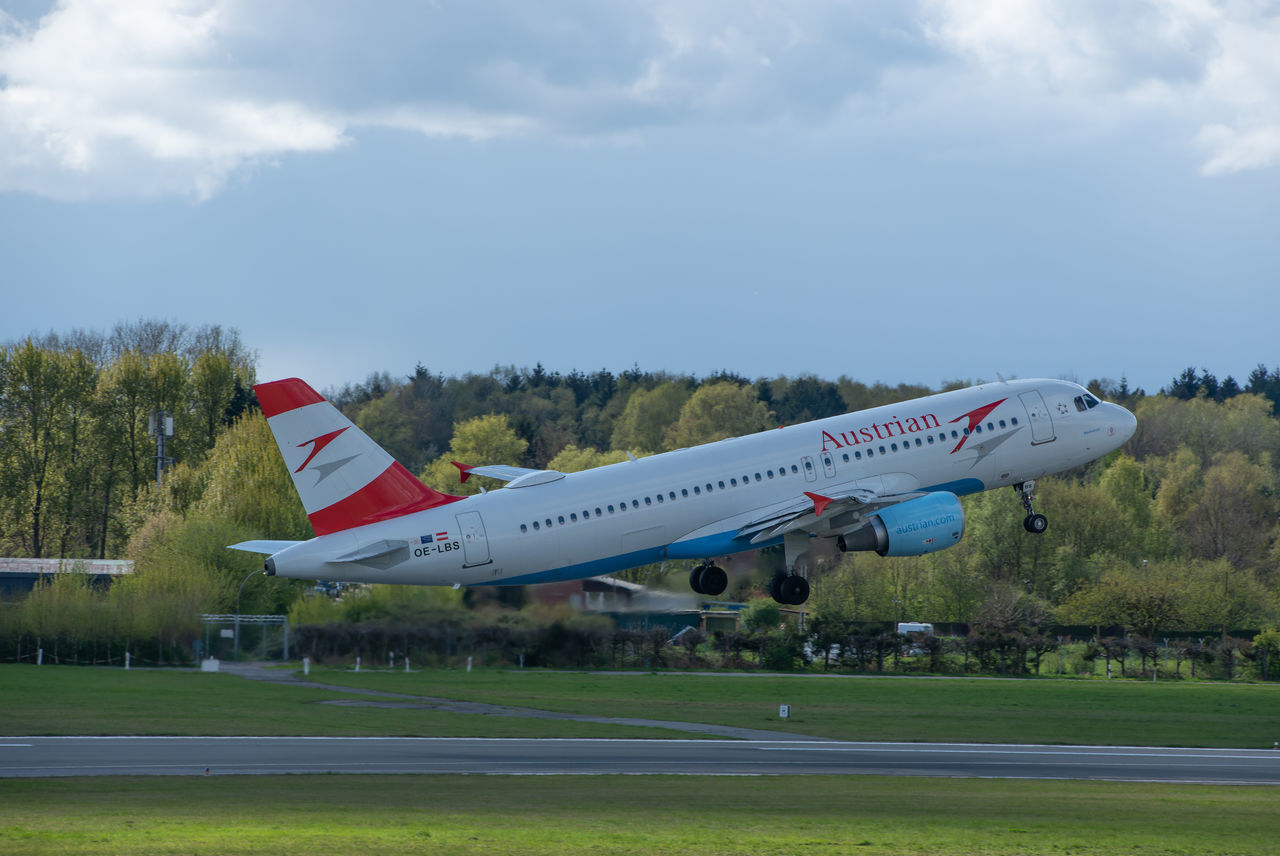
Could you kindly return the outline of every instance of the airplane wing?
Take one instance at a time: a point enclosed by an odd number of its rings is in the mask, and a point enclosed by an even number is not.
[[[925,492],[917,491],[882,495],[866,489],[850,489],[826,495],[806,491],[803,497],[744,524],[737,533],[737,538],[746,538],[754,545],[799,530],[815,534],[831,533],[849,529],[882,508],[923,496]]]
[[[526,487],[545,483],[563,478],[565,474],[557,471],[525,468],[503,465],[470,466],[453,460],[452,465],[458,468],[463,484],[473,475],[485,476],[506,482],[509,488]]]

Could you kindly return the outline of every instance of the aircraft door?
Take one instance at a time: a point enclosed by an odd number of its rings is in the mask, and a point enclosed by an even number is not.
[[[456,515],[461,533],[465,562],[464,567],[472,567],[487,564],[492,561],[489,551],[486,534],[482,520],[478,512],[467,512]]]
[[[1027,413],[1031,424],[1033,445],[1045,443],[1052,441],[1056,438],[1054,427],[1050,414],[1041,394],[1037,389],[1019,394]]]
[[[802,459],[802,464],[805,477],[807,481],[816,481],[817,475],[812,457],[804,456]]]

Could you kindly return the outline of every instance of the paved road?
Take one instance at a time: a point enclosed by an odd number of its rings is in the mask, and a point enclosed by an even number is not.
[[[1280,785],[1280,751],[947,744],[907,744],[813,741],[462,739],[445,738],[145,737],[0,737],[0,777],[38,777],[96,775],[203,775],[292,773],[673,774],[859,774],[1267,784]]]

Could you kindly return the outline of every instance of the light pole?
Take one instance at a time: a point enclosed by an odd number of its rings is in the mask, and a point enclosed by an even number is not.
[[[235,619],[234,641],[233,645],[234,655],[234,659],[238,661],[238,649],[240,622],[240,609],[241,597],[244,586],[251,577],[259,573],[264,573],[263,569],[259,569],[252,572],[243,579],[238,590],[237,597]]]

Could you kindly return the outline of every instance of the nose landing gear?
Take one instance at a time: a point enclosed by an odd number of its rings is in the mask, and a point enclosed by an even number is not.
[[[1023,506],[1028,513],[1023,522],[1024,529],[1031,534],[1042,534],[1047,530],[1048,524],[1047,518],[1043,515],[1035,512],[1033,506],[1033,499],[1034,481],[1029,480],[1014,486],[1019,495]]]

